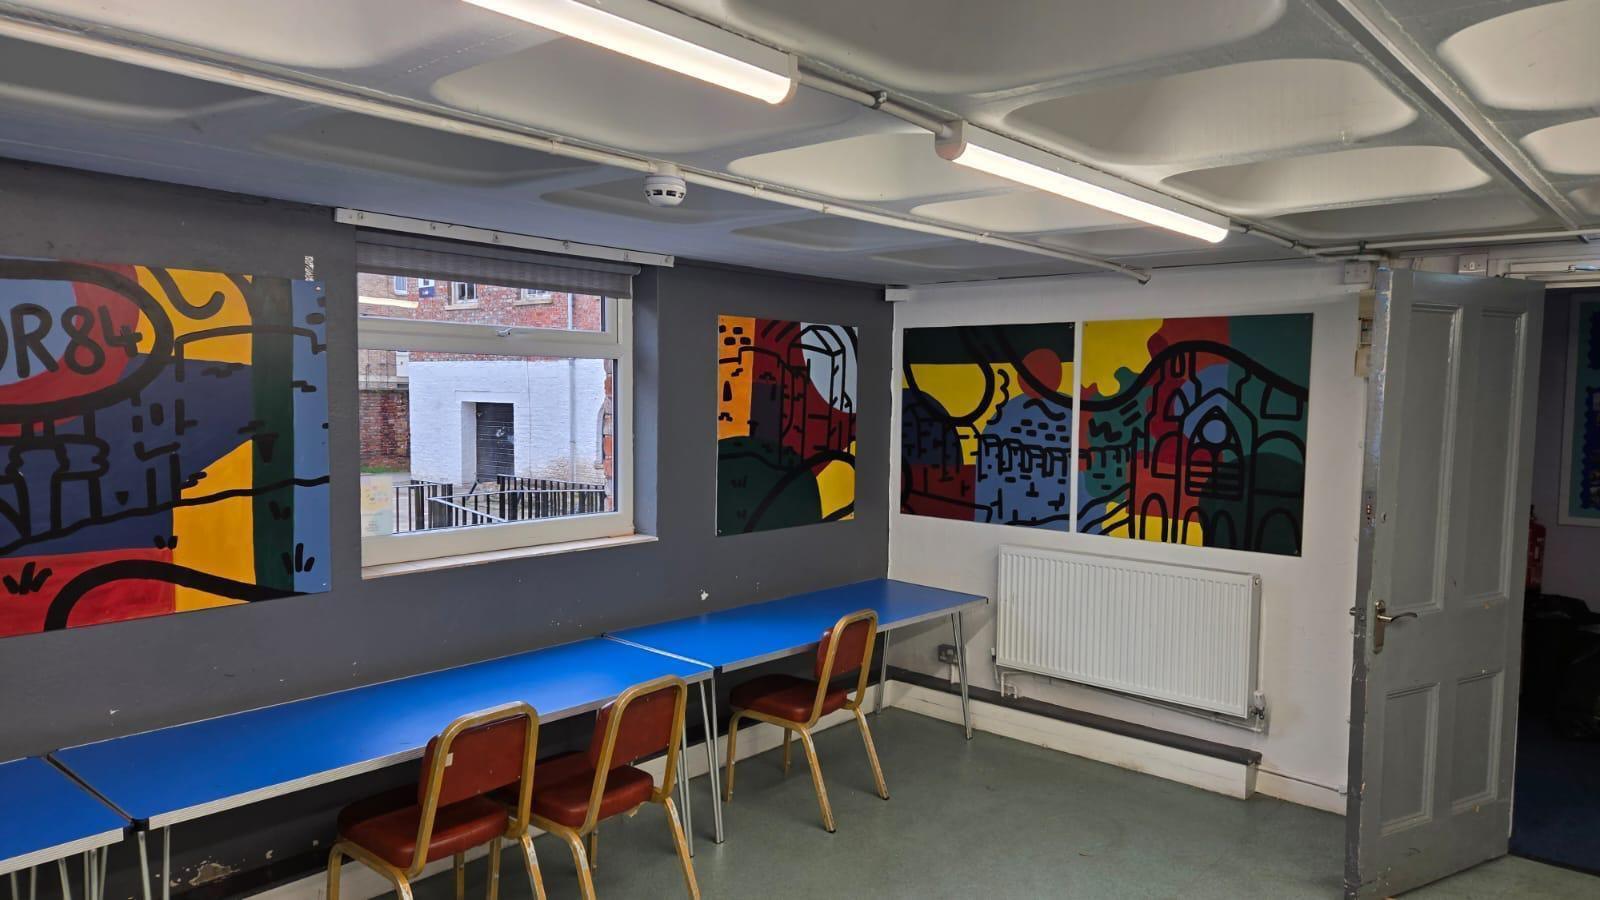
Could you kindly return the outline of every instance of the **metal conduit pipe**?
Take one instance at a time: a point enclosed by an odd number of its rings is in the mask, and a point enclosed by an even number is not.
[[[24,19],[0,10],[0,35],[105,59],[330,108],[643,173],[654,172],[658,161],[622,151],[542,136],[507,123],[481,121],[471,115],[398,96],[342,84],[321,84],[255,71],[236,63],[193,57],[174,50],[144,47],[128,39],[112,39],[87,30]],[[819,198],[788,189],[693,168],[678,167],[687,182],[824,214],[1023,252],[1096,268],[1147,283],[1150,271],[1085,254],[942,224],[900,214],[886,213]]]

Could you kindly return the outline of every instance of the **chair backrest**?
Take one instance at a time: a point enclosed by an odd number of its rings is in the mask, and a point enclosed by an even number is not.
[[[612,719],[620,717],[615,733],[608,769],[631,764],[642,757],[666,750],[674,738],[673,721],[679,698],[678,685],[666,685],[648,693],[635,696],[619,709],[617,701],[607,705],[597,715],[595,731],[589,749],[589,762],[598,768]]]
[[[424,756],[422,774],[418,784],[418,803],[422,810],[412,869],[419,873],[425,863],[437,809],[520,782],[518,805],[512,816],[520,829],[528,823],[539,724],[537,712],[526,702],[515,702],[459,717],[428,743]]]
[[[594,733],[588,752],[588,758],[596,773],[591,793],[586,824],[579,830],[585,832],[596,823],[602,795],[610,771],[657,752],[666,751],[666,767],[660,784],[653,793],[656,798],[670,794],[675,784],[677,760],[683,732],[688,685],[678,676],[666,676],[630,687],[598,713]]]
[[[845,616],[824,632],[818,646],[814,670],[816,678],[823,681],[869,668],[877,626],[877,616],[874,610],[862,610]]]

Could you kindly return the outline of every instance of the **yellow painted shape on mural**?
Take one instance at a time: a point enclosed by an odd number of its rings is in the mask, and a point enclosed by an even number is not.
[[[829,462],[817,473],[816,478],[820,499],[821,513],[824,519],[841,509],[853,504],[855,497],[855,466],[843,461],[835,460]],[[854,519],[854,511],[840,518],[843,520]],[[849,451],[853,457],[857,448],[853,442]]]
[[[138,266],[137,271],[138,283],[166,310],[175,339],[186,335],[232,326],[250,326],[252,320],[242,290],[224,273],[172,269],[166,270],[183,299],[183,303],[176,303],[148,266]],[[252,358],[252,336],[246,333],[196,339],[184,345],[184,359],[249,364]],[[185,307],[197,307],[208,304],[219,291],[224,299],[216,313],[204,319],[193,318],[181,311]],[[147,320],[141,317],[138,351],[147,353],[154,345],[154,333]]]
[[[981,371],[975,364],[913,364],[910,369],[919,389],[940,403],[947,413],[960,417],[970,414],[983,400],[985,384]],[[1008,399],[1023,394],[1015,367],[1009,364],[997,364],[992,367],[996,373],[996,389],[976,420],[975,433],[982,433],[1000,405]],[[965,464],[976,464],[978,447],[974,433],[963,433],[960,438]],[[1064,361],[1061,365],[1061,389],[1070,391],[1074,375],[1074,363]],[[907,387],[903,376],[902,386]]]
[[[1134,519],[1140,519],[1143,534],[1157,537],[1145,537],[1149,541],[1158,541],[1163,529],[1164,519],[1157,516],[1144,516],[1140,517],[1126,517],[1121,525],[1102,532],[1110,537],[1135,538],[1136,532],[1130,527]],[[1191,522],[1186,530],[1182,541],[1177,542],[1192,546],[1206,546],[1202,525],[1198,522]],[[1109,503],[1107,509],[1108,514],[1110,510]]]
[[[175,564],[233,580],[255,583],[253,535],[253,500],[246,495],[173,509],[173,532],[179,539],[172,553]],[[193,487],[184,489],[181,495],[186,498],[252,487],[252,442],[246,441],[205,468],[206,477]],[[175,589],[175,610],[179,612],[243,603],[237,600],[178,585]]]
[[[750,433],[751,386],[753,374],[749,364],[753,357],[749,354],[740,353],[738,344],[725,344],[726,339],[744,337],[754,341],[756,319],[752,317],[718,316],[718,439],[746,436]]]
[[[1118,370],[1126,369],[1136,373],[1142,371],[1151,358],[1148,347],[1148,341],[1164,323],[1162,319],[1091,321],[1085,323],[1082,348],[1082,388],[1096,390],[1103,396],[1112,396],[1120,390],[1117,377]]]

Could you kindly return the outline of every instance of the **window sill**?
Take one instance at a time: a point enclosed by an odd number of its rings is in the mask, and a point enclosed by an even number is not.
[[[362,567],[362,580],[400,575],[421,573],[515,559],[533,558],[558,554],[655,542],[659,539],[655,535],[632,534],[628,535],[579,540],[410,561],[390,563]]]

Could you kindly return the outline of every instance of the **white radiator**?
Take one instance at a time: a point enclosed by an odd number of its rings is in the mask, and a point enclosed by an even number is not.
[[[998,583],[996,665],[1046,675],[1129,694],[1248,719],[1256,706],[1260,579],[1258,575],[1162,564],[1089,554],[1001,546]]]

